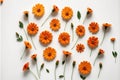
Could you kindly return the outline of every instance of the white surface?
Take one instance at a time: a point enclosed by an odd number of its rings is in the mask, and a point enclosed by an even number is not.
[[[45,25],[45,28],[40,28],[39,33],[35,36],[34,40],[35,44],[36,45],[38,50],[33,50],[32,49],[31,54],[36,53],[38,53],[39,57],[39,59],[40,65],[43,61],[45,63],[45,67],[43,71],[42,70],[41,80],[54,80],[53,72],[54,68],[54,64],[57,59],[61,61],[62,61],[62,50],[65,49],[69,49],[73,45],[72,41],[70,45],[65,48],[61,46],[58,42],[57,38],[59,33],[62,32],[65,24],[62,20],[61,17],[61,9],[65,6],[71,6],[74,11],[74,17],[69,22],[67,26],[67,30],[65,30],[71,34],[71,31],[69,27],[71,22],[73,22],[75,26],[75,27],[82,22],[83,19],[85,14],[84,14],[87,7],[91,7],[94,11],[94,14],[92,18],[88,20],[86,20],[85,26],[86,30],[86,34],[83,39],[82,39],[78,41],[85,44],[85,51],[81,54],[77,53],[75,49],[73,49],[72,54],[73,52],[70,62],[68,62],[66,70],[66,80],[70,80],[71,70],[71,65],[73,60],[77,60],[77,65],[74,72],[74,80],[80,80],[79,74],[78,71],[78,65],[81,61],[86,60],[90,61],[91,63],[92,64],[97,54],[98,49],[94,50],[91,58],[89,58],[89,55],[90,51],[87,45],[86,41],[91,34],[89,32],[87,26],[88,28],[88,24],[92,21],[97,21],[100,25],[100,30],[101,28],[101,24],[105,22],[109,22],[113,25],[111,31],[106,35],[104,43],[100,48],[104,49],[105,51],[105,55],[103,59],[101,59],[97,60],[96,64],[94,67],[92,66],[92,71],[90,75],[88,76],[86,80],[120,80],[120,75],[119,77],[120,71],[120,55],[118,55],[117,62],[115,65],[114,60],[114,59],[111,53],[112,49],[112,45],[109,39],[112,37],[116,37],[117,38],[115,46],[116,50],[116,51],[120,52],[120,47],[119,43],[120,39],[120,22],[119,24],[120,18],[120,0],[50,0],[52,1],[44,0],[5,0],[4,4],[0,7],[2,10],[0,13],[2,13],[1,19],[2,25],[1,29],[2,37],[2,46],[0,49],[2,49],[2,59],[1,80],[34,80],[34,78],[31,74],[25,75],[23,73],[22,68],[24,63],[28,61],[32,62],[31,61],[31,59],[27,57],[26,59],[20,60],[20,57],[23,51],[24,46],[23,43],[16,42],[16,38],[15,33],[16,31],[23,35],[25,37],[24,33],[20,28],[19,30],[18,24],[19,20],[23,21],[26,26],[27,24],[28,23],[24,21],[23,18],[22,12],[25,10],[29,10],[30,12],[30,21],[37,23],[39,27],[43,21],[51,10],[52,9],[52,5],[55,4],[59,6],[60,10],[60,11],[57,17],[61,22],[61,28],[59,32],[55,32],[51,31],[49,27],[49,23],[52,18],[52,17],[49,19]],[[54,34],[54,38],[52,42],[49,46],[50,46],[54,47],[57,51],[57,56],[54,61],[50,62],[48,62],[44,61],[42,55],[42,50],[46,47],[41,46],[38,39],[39,35],[41,31],[45,30],[45,29],[49,30]],[[34,18],[33,14],[31,12],[33,5],[39,2],[45,5],[45,16],[38,20]],[[99,79],[97,79],[97,75],[99,70],[98,65],[99,61],[103,63],[103,68]],[[80,10],[82,15],[81,21],[80,23],[76,17],[76,14],[77,10]],[[63,73],[63,66],[60,64],[57,70],[57,77],[61,74]],[[103,34],[101,29],[98,34],[94,36],[98,36],[100,41]],[[50,70],[50,74],[46,73],[45,68],[47,68]],[[35,67],[32,66],[34,72]],[[77,37],[75,33],[75,35],[75,40]]]

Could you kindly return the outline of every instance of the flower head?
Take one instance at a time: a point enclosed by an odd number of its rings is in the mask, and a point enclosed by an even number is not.
[[[87,10],[87,15],[94,13],[93,12],[93,10],[92,9],[88,7]]]
[[[58,31],[60,28],[60,21],[57,19],[52,19],[50,23],[50,28],[54,31]]]
[[[52,13],[58,13],[59,9],[58,6],[54,5],[53,6]]]
[[[29,11],[25,11],[23,12],[25,17],[28,18],[29,14]]]
[[[32,45],[27,41],[24,41],[24,42],[26,49],[32,49]]]
[[[39,41],[43,44],[45,45],[49,44],[52,40],[53,36],[52,37],[52,33],[49,33],[51,32],[44,30],[46,31],[41,32],[39,37]]]
[[[108,23],[103,23],[103,29],[104,31],[109,30],[112,25]]]
[[[47,47],[43,52],[43,56],[45,60],[50,61],[52,61],[56,56],[56,50],[55,49],[51,47]]]
[[[25,63],[23,67],[23,71],[25,71],[29,70],[29,62],[28,62],[26,63]]]
[[[116,38],[113,37],[110,39],[112,43],[113,42],[114,42]]]
[[[90,37],[89,38],[87,41],[88,46],[92,49],[96,48],[98,46],[99,42],[98,37],[92,36]]]
[[[70,42],[70,35],[66,32],[64,32],[60,34],[58,38],[59,43],[64,46],[68,45]]]
[[[69,20],[72,18],[73,14],[73,10],[69,7],[64,7],[62,10],[62,17],[63,19],[68,21]]]
[[[83,25],[78,25],[76,29],[76,33],[79,37],[83,37],[85,34],[85,29]]]
[[[90,23],[88,28],[91,33],[96,34],[99,30],[99,24],[96,22],[92,22]]]
[[[36,61],[37,59],[37,54],[33,54],[31,57],[32,59]]]
[[[91,71],[92,68],[90,62],[86,61],[84,61],[80,63],[78,67],[78,70],[80,74],[84,75],[88,75]]]
[[[42,17],[43,16],[45,11],[44,10],[44,6],[41,4],[40,3],[36,4],[34,7],[33,5],[32,12],[33,14],[38,17]]]
[[[103,55],[104,54],[104,50],[103,49],[99,49],[98,55]]]
[[[82,52],[84,51],[85,47],[84,45],[80,43],[81,44],[77,44],[76,49],[76,51],[81,53]]]
[[[71,55],[72,53],[68,51],[63,50],[63,54],[67,57]]]
[[[1,5],[3,2],[3,0],[0,0]]]
[[[33,35],[37,34],[38,30],[39,30],[37,24],[33,23],[29,23],[27,27],[27,30],[28,34]]]

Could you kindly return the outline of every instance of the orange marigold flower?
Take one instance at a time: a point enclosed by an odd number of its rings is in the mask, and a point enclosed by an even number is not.
[[[37,54],[33,54],[31,57],[32,59],[36,61],[37,60],[36,56],[37,58]]]
[[[70,35],[66,32],[64,32],[60,34],[58,38],[59,43],[64,46],[68,45],[70,42]]]
[[[68,51],[63,50],[63,54],[67,57],[71,55],[72,53]]]
[[[78,25],[76,29],[76,33],[79,37],[83,37],[85,34],[85,29],[83,25]]]
[[[29,11],[25,11],[23,12],[26,18],[27,16],[28,18],[29,12]]]
[[[103,49],[99,49],[98,55],[103,55],[104,54],[104,50]]]
[[[0,0],[1,5],[3,2],[3,0]]]
[[[65,20],[70,20],[72,18],[73,14],[73,10],[69,7],[64,7],[62,10],[62,18]]]
[[[33,14],[38,17],[42,17],[43,16],[45,11],[44,10],[44,6],[41,4],[40,3],[36,4],[34,7],[33,5],[32,12]]]
[[[84,45],[80,43],[81,44],[77,44],[76,49],[76,51],[81,53],[82,52],[84,51],[85,47]]]
[[[115,40],[114,36],[113,38],[110,39],[113,43]]]
[[[26,49],[31,49],[32,47],[32,46],[28,41],[24,41],[24,42]]]
[[[105,30],[105,31],[110,29],[110,28],[112,25],[108,23],[103,23],[103,30]]]
[[[60,23],[58,19],[52,19],[50,23],[50,28],[54,31],[58,31],[60,28]]]
[[[53,4],[53,8],[52,13],[55,13],[53,12],[58,13],[59,9],[58,6],[54,5]]]
[[[42,32],[41,32],[39,37],[39,41],[43,44],[45,45],[49,44],[52,40],[53,36],[51,35],[53,34],[46,30]]]
[[[37,24],[33,23],[29,23],[31,24],[28,24],[27,29],[28,34],[33,35],[37,34],[38,30],[38,28]]]
[[[88,46],[92,49],[96,48],[98,46],[99,42],[98,37],[92,36],[90,37],[89,37],[88,41],[87,39]]]
[[[93,10],[92,9],[88,7],[87,10],[87,15],[90,14],[94,13],[93,12]]]
[[[47,47],[43,52],[43,56],[45,60],[50,61],[52,61],[56,56],[56,50],[55,49],[51,47]]]
[[[91,71],[92,68],[90,62],[86,61],[84,61],[80,63],[78,67],[78,70],[80,74],[84,75],[88,75]]]
[[[25,63],[23,67],[23,71],[25,71],[29,70],[29,62],[28,62],[26,63]]]
[[[91,33],[96,34],[99,30],[99,24],[96,22],[92,22],[90,23],[88,28]]]

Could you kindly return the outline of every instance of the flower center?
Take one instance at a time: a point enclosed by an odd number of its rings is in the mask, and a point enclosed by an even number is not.
[[[87,68],[85,67],[83,67],[83,70],[87,70]]]
[[[69,16],[69,13],[67,11],[66,16]]]
[[[52,55],[49,51],[48,56],[50,57]]]
[[[56,27],[56,24],[54,24],[54,27]]]
[[[40,12],[42,10],[38,9],[37,12]]]

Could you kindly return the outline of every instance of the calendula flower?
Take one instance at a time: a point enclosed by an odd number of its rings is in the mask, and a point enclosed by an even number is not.
[[[58,38],[59,43],[64,46],[67,46],[70,42],[70,36],[67,32],[64,32],[60,33],[60,34]]]
[[[113,37],[110,39],[113,44],[113,51],[115,48],[114,47],[114,43],[116,39],[116,38]]]
[[[103,25],[102,29],[103,27],[103,33],[104,31],[103,36],[100,46],[101,45],[102,45],[103,42],[107,31],[109,31],[109,29],[110,29],[112,25],[108,23],[103,23],[102,27]]]
[[[90,39],[87,40],[87,43],[89,47],[91,50],[90,57],[92,53],[92,50],[96,48],[97,47],[98,47],[99,42],[98,37],[92,36],[88,38]]]
[[[74,69],[76,65],[76,61],[73,61],[72,64],[72,69],[71,80],[73,80],[73,75]]]
[[[101,70],[103,67],[102,63],[99,63],[99,69],[100,69],[98,74],[98,78],[99,78],[101,71]]]
[[[84,44],[80,44],[82,43],[78,44],[77,43],[76,50],[76,51],[81,53],[82,52],[83,52],[85,48]]]
[[[47,47],[43,52],[43,56],[45,60],[50,61],[54,60],[56,56],[56,50],[55,49],[51,47]]]
[[[83,25],[84,23],[86,19],[86,18],[90,17],[93,13],[93,10],[89,7],[88,6],[86,13],[84,20],[83,21]]]
[[[3,2],[3,0],[0,0],[1,5]]]
[[[54,15],[58,13],[59,11],[59,10],[58,6],[55,5],[54,4],[51,12],[48,16],[44,21],[41,26],[41,28],[53,13]]]
[[[84,36],[85,34],[85,29],[83,25],[78,25],[76,29],[76,33],[78,36],[78,37],[75,43],[71,49],[73,49],[77,43],[79,39],[80,38]]]
[[[73,15],[73,10],[69,7],[67,6],[63,8],[61,14],[61,15],[64,21],[65,19],[66,23],[65,26],[64,31],[67,25],[67,22],[71,19]]]
[[[43,16],[45,12],[43,4],[38,3],[38,5],[37,3],[34,7],[33,5],[32,12],[36,17],[42,17]]]
[[[87,75],[90,74],[92,68],[90,62],[86,61],[82,61],[79,65],[78,68],[79,73],[83,75]]]
[[[43,44],[46,45],[50,43],[51,43],[52,39],[53,38],[52,33],[46,30],[42,32],[41,32],[39,37],[39,41]]]
[[[58,31],[60,28],[60,21],[57,19],[52,19],[50,23],[50,28],[54,31]]]
[[[54,75],[55,80],[56,80],[56,70],[59,64],[59,60],[57,60],[55,64]]]
[[[94,64],[92,65],[95,65],[95,63],[98,57],[105,55],[103,54],[105,53],[103,49],[99,49],[98,55],[97,56],[94,61]]]
[[[71,55],[72,53],[68,51],[63,50],[63,54],[67,57]]]
[[[89,25],[88,30],[89,28],[89,30],[92,34],[96,34],[99,30],[99,24],[96,22],[91,22]]]
[[[29,17],[29,11],[24,11],[23,13],[26,19],[27,18]]]

